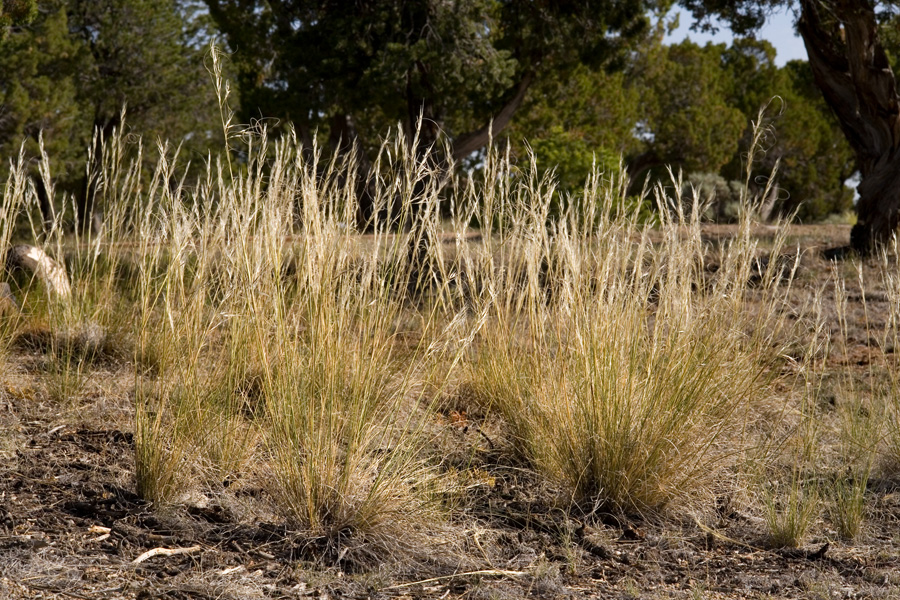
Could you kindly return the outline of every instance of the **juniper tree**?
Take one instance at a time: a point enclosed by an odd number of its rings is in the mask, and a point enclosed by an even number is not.
[[[861,181],[858,187],[857,224],[852,228],[850,243],[858,252],[867,253],[890,239],[900,224],[900,97],[881,26],[895,19],[899,8],[896,2],[872,2],[865,0],[683,0],[683,4],[692,11],[700,27],[711,28],[713,16],[725,19],[736,32],[748,32],[759,28],[774,8],[787,6],[794,10],[797,30],[805,44],[814,80],[825,101],[833,112],[854,154]]]

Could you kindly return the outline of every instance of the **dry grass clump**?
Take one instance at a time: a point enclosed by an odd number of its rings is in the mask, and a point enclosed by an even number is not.
[[[4,185],[0,199],[0,267],[6,270],[7,250],[10,246],[10,241],[16,228],[17,220],[28,192],[28,179],[26,175],[24,148],[24,143]],[[5,363],[8,349],[21,320],[17,302],[3,294],[0,300],[0,367]],[[3,288],[0,292],[6,292]]]
[[[866,516],[868,485],[877,464],[886,415],[891,412],[890,403],[879,397],[884,393],[877,389],[873,362],[869,362],[868,389],[863,389],[852,373],[841,374],[836,393],[835,427],[837,431],[837,441],[833,444],[838,452],[837,464],[828,465],[832,473],[827,482],[826,490],[830,499],[829,514],[832,523],[841,539],[852,540],[859,535]],[[848,322],[846,282],[833,267],[835,300],[839,333],[835,342],[840,353],[844,356],[850,355],[847,341],[850,336],[850,326]],[[857,264],[856,268],[864,312],[867,310],[867,288],[861,264]],[[892,380],[897,369],[888,367],[888,380]],[[865,322],[868,336],[876,334],[869,331],[869,323]],[[866,343],[870,347],[874,345],[871,337]],[[884,349],[884,337],[879,346]],[[885,338],[890,331],[884,331]]]
[[[0,219],[0,242],[7,243],[20,214],[30,217],[33,238],[66,263],[74,292],[69,302],[56,301],[37,286],[26,285],[25,317],[50,329],[48,356],[59,361],[46,387],[57,402],[76,397],[93,361],[113,340],[132,351],[134,372],[136,491],[158,506],[197,497],[196,492],[219,493],[228,483],[251,477],[264,482],[278,509],[298,528],[344,541],[354,536],[400,541],[439,513],[441,481],[435,463],[423,447],[431,394],[446,381],[466,335],[452,311],[410,303],[410,291],[447,298],[447,278],[432,277],[428,255],[437,229],[437,201],[446,182],[408,151],[418,143],[399,138],[382,150],[369,233],[364,239],[356,228],[355,160],[351,156],[326,162],[316,148],[303,149],[291,135],[271,145],[264,131],[238,132],[232,125],[224,86],[222,108],[228,142],[245,144],[247,163],[235,164],[230,153],[207,165],[205,178],[192,188],[185,187],[177,150],[160,143],[154,173],[141,174],[141,148],[126,167],[120,137],[105,141],[102,199],[107,218],[102,229],[70,237],[64,211],[44,230],[22,160],[7,182]],[[100,332],[96,343],[76,343],[88,329]]]
[[[657,229],[637,224],[637,213],[614,215],[623,204],[623,189],[595,177],[580,205],[596,210],[590,215],[571,209],[553,230],[543,226],[552,190],[545,182],[526,180],[511,193],[516,200],[507,217],[508,228],[496,231],[494,243],[509,259],[493,270],[482,303],[490,318],[477,337],[470,369],[471,383],[485,401],[505,416],[522,454],[546,474],[566,484],[577,501],[626,512],[658,510],[675,501],[683,502],[709,489],[718,473],[742,452],[743,417],[767,392],[768,368],[776,356],[788,278],[766,269],[754,300],[762,305],[756,314],[748,314],[747,281],[754,266],[755,246],[746,232],[721,250],[720,267],[713,275],[706,262],[710,250],[700,238],[699,205],[688,202],[690,212],[682,211],[682,198],[667,199],[662,189],[655,191],[662,221]]]
[[[409,533],[438,513],[442,481],[422,450],[429,399],[422,395],[449,377],[436,367],[457,350],[442,341],[456,329],[439,330],[446,316],[438,311],[416,312],[397,288],[414,269],[406,250],[410,237],[389,232],[397,219],[409,219],[411,189],[402,183],[386,186],[376,199],[376,207],[386,207],[399,192],[403,212],[390,220],[374,219],[365,239],[354,231],[356,199],[344,180],[353,178],[354,161],[334,162],[323,173],[317,148],[307,154],[290,136],[274,144],[275,159],[268,161],[264,151],[269,145],[263,132],[245,170],[230,177],[226,165],[211,166],[206,182],[197,191],[153,185],[139,228],[141,323],[136,332],[139,356],[152,358],[152,371],[137,373],[137,478],[139,494],[158,503],[178,501],[198,480],[211,487],[246,477],[251,472],[264,482],[277,507],[293,525],[344,545],[352,538],[409,542]],[[419,198],[423,215],[437,198],[434,194]],[[415,340],[404,335],[406,320],[415,323]],[[161,167],[154,180],[169,181],[172,173]]]
[[[127,261],[121,242],[127,234],[128,211],[139,190],[140,158],[124,165],[123,137],[117,131],[105,144],[107,151],[101,189],[117,202],[107,201],[108,209],[103,228],[96,231],[81,229],[71,216],[75,213],[72,198],[63,197],[58,211],[49,216],[41,215],[35,185],[21,157],[10,173],[0,209],[0,242],[4,258],[13,236],[30,229],[30,243],[38,243],[48,255],[63,265],[68,275],[70,293],[62,295],[47,287],[39,276],[14,269],[6,274],[21,310],[6,311],[2,320],[4,346],[13,343],[44,351],[46,358],[44,366],[47,396],[53,401],[68,403],[77,401],[95,363],[126,360],[130,354],[129,339],[134,329],[135,306],[124,292],[133,288],[136,282],[123,267]],[[44,153],[41,139],[42,158],[36,175],[52,197],[54,192],[49,156]]]
[[[432,511],[438,482],[421,434],[430,399],[461,363],[474,391],[507,419],[519,453],[549,477],[565,484],[577,500],[628,511],[654,510],[700,495],[741,450],[742,416],[765,392],[769,364],[777,355],[787,276],[774,264],[760,267],[747,213],[738,237],[720,248],[716,266],[708,264],[711,248],[701,240],[699,202],[655,191],[660,224],[641,224],[640,201],[626,198],[623,181],[608,181],[595,172],[582,197],[550,219],[553,184],[491,152],[485,164],[483,184],[458,187],[410,150],[418,144],[398,136],[382,148],[370,187],[374,206],[365,237],[357,233],[356,165],[352,158],[323,161],[317,149],[302,149],[292,136],[270,144],[263,131],[245,135],[247,164],[234,165],[229,157],[208,164],[205,178],[193,189],[179,184],[178,151],[161,144],[155,172],[144,187],[138,166],[109,165],[108,227],[76,243],[71,273],[78,297],[53,320],[57,329],[98,322],[105,331],[123,331],[128,320],[135,367],[137,487],[140,494],[159,505],[178,500],[192,487],[239,479],[250,470],[265,473],[277,505],[296,525],[318,531],[379,531]],[[437,207],[448,200],[453,248],[445,251]],[[753,313],[747,313],[750,276],[757,276]],[[481,242],[468,240],[472,221],[481,223]],[[224,100],[226,135],[237,141]],[[60,233],[49,237],[63,254]]]

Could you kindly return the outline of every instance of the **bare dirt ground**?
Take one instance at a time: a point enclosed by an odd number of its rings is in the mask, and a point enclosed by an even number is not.
[[[465,559],[425,558],[415,563],[392,561],[362,569],[344,560],[341,551],[289,529],[276,518],[248,509],[266,493],[260,486],[246,481],[227,503],[214,494],[201,495],[164,511],[153,510],[134,494],[132,412],[129,385],[133,368],[123,361],[107,360],[92,366],[74,401],[52,401],[45,349],[26,340],[17,341],[0,376],[0,598],[108,599],[280,598],[900,598],[900,483],[879,475],[872,478],[867,494],[868,510],[862,533],[851,542],[840,540],[825,513],[798,549],[770,549],[763,519],[738,499],[720,498],[713,521],[706,525],[678,512],[650,519],[603,518],[587,520],[550,502],[533,474],[515,466],[492,467],[488,437],[474,416],[448,410],[439,424],[449,438],[476,448],[486,473],[482,485],[473,485],[440,539],[452,534]],[[790,241],[804,250],[796,291],[799,299],[822,287],[826,314],[835,298],[825,285],[832,268],[820,251],[848,240],[846,226],[794,228]],[[850,326],[845,344],[834,346],[827,364],[866,375],[872,358],[854,260],[836,266],[848,279]],[[865,296],[870,330],[883,326],[887,298],[875,288]],[[874,282],[878,268],[875,262],[863,264],[863,274]],[[709,239],[729,234],[727,227],[709,227]]]

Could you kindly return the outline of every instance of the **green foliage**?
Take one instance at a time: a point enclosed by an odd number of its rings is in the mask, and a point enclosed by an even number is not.
[[[770,11],[777,7],[791,4],[786,0],[683,0],[679,3],[692,12],[701,30],[712,30],[716,29],[712,18],[719,17],[728,23],[733,31],[739,34],[746,34],[761,27]]]
[[[317,131],[337,149],[356,139],[373,154],[385,129],[399,124],[411,131],[421,115],[420,150],[444,137],[450,144],[488,134],[486,124],[496,117],[495,137],[513,112],[517,115],[505,132],[515,158],[523,160],[530,145],[541,170],[555,169],[559,193],[579,194],[596,158],[601,171],[617,174],[620,154],[637,183],[648,173],[665,180],[667,165],[691,173],[708,173],[741,180],[752,118],[774,97],[769,145],[757,169],[766,174],[779,161],[777,211],[809,222],[852,207],[852,193],[843,184],[855,169],[854,156],[817,88],[808,65],[800,61],[778,68],[771,44],[751,39],[736,39],[733,45],[662,44],[664,21],[647,34],[647,3],[568,3],[503,0],[371,2],[359,5],[336,2],[237,0],[49,0],[37,15],[31,2],[5,0],[0,17],[18,23],[0,44],[0,155],[13,156],[24,139],[28,158],[37,158],[39,132],[53,161],[56,190],[85,196],[85,150],[95,129],[107,137],[119,126],[121,106],[128,104],[128,127],[150,138],[188,139],[184,151],[199,159],[220,129],[207,118],[215,113],[203,66],[202,47],[216,23],[233,51],[232,64],[243,104],[242,121],[277,116],[271,125],[292,123],[307,146]],[[747,24],[758,16],[750,9],[767,3],[727,2],[705,3],[704,15],[723,11],[726,4]]]
[[[814,82],[811,70],[806,61],[793,61],[780,68],[775,65],[775,50],[768,42],[749,39],[737,39],[723,56],[723,64],[733,84],[727,101],[744,112],[747,129],[741,140],[740,149],[721,171],[726,178],[741,179],[743,170],[743,156],[749,141],[750,120],[755,119],[759,107],[771,102],[768,143],[763,155],[759,157],[759,171],[764,174],[771,172],[778,160],[777,184],[783,189],[774,209],[785,216],[796,211],[801,221],[818,221],[830,214],[844,212],[852,206],[853,192],[843,184],[855,171],[853,152],[843,136],[839,124],[827,106]]]
[[[900,15],[894,14],[892,15],[888,14],[885,22],[881,24],[879,31],[879,36],[888,57],[892,69],[896,74],[900,61],[900,31]]]
[[[757,163],[757,172],[767,176],[778,163],[774,212],[788,216],[796,211],[800,221],[818,221],[833,213],[846,212],[852,205],[852,191],[843,184],[855,170],[852,151],[814,83],[808,63],[796,61],[779,68],[775,63],[775,50],[768,42],[739,38],[730,46],[709,44],[702,47],[689,41],[669,46],[662,45],[661,23],[626,64],[624,72],[613,74],[577,68],[567,80],[547,80],[533,87],[509,133],[514,155],[523,156],[527,139],[543,171],[555,167],[560,190],[578,189],[584,182],[593,151],[600,155],[623,154],[630,174],[639,185],[648,173],[652,180],[668,181],[668,166],[710,180],[706,196],[717,187],[717,197],[709,216],[718,220],[734,220],[736,202],[729,183],[744,180],[746,154],[759,108],[768,104],[766,145]],[[761,191],[767,182],[764,178],[750,182],[752,194]]]
[[[64,177],[77,171],[74,160],[84,146],[86,134],[81,107],[77,100],[77,79],[75,75],[83,65],[78,43],[69,36],[69,23],[64,4],[57,2],[47,8],[41,16],[28,27],[9,35],[0,45],[0,156],[7,157],[16,155],[23,140],[27,140],[26,152],[29,157],[40,156],[37,144],[39,135],[43,130],[47,153],[53,156],[58,175]],[[0,164],[0,176],[6,172],[7,164]]]
[[[578,194],[584,186],[595,162],[599,170],[609,175],[620,173],[620,157],[639,147],[639,142],[632,133],[640,111],[640,100],[634,88],[626,86],[623,72],[608,73],[604,70],[594,71],[580,65],[566,78],[548,78],[533,86],[525,100],[517,117],[504,136],[512,146],[512,154],[521,161],[525,160],[529,145],[532,150],[540,173],[555,169],[555,179],[560,192]]]
[[[26,24],[33,20],[37,13],[37,5],[36,0],[3,0],[0,3],[0,41],[6,34],[6,29],[13,26]]]
[[[723,74],[721,66],[725,46],[708,44],[701,47],[689,41],[670,46],[652,45],[646,48],[635,66],[645,103],[643,121],[640,125],[640,135],[645,139],[649,151],[660,163],[677,164],[687,171],[717,172],[737,150],[737,144],[745,123],[744,115],[727,100],[729,80]]]
[[[188,148],[205,157],[205,147],[218,129],[211,124],[213,100],[203,62],[204,21],[186,0],[53,0],[42,4],[42,10],[29,25],[17,27],[0,44],[0,156],[13,156],[25,140],[27,157],[33,161],[40,158],[38,139],[42,132],[46,151],[53,159],[55,189],[78,196],[84,194],[86,150],[96,129],[108,139],[115,128],[122,128],[121,111],[127,105],[128,125],[150,138],[177,139],[189,136]],[[8,165],[0,163],[0,177],[5,177]]]
[[[592,148],[585,139],[574,132],[565,130],[558,125],[550,129],[545,136],[535,140],[532,147],[537,164],[555,170],[555,178],[559,189],[563,192],[579,192],[583,187],[594,166],[602,173],[611,174],[619,173],[620,168],[618,155],[602,146]]]
[[[114,120],[126,103],[132,123],[148,134],[167,133],[179,138],[190,132],[203,134],[196,129],[197,109],[212,107],[211,101],[203,102],[203,97],[212,97],[211,93],[202,94],[203,90],[209,88],[207,75],[202,66],[204,48],[196,46],[188,36],[196,35],[197,24],[189,21],[182,10],[182,3],[172,0],[69,0],[70,35],[87,51],[78,80],[80,98],[94,109],[95,122]]]
[[[496,134],[503,125],[498,116],[506,106],[515,111],[523,88],[546,77],[562,77],[578,65],[599,66],[616,57],[646,25],[645,2],[527,2],[511,0],[471,0],[464,2],[443,2],[435,0],[378,1],[362,3],[294,1],[266,2],[259,0],[206,0],[211,14],[231,47],[245,119],[265,115],[292,121],[303,137],[310,138],[314,130],[328,131],[334,145],[353,137],[376,148],[378,137],[399,122],[411,132],[421,114],[424,119],[421,138],[431,144],[442,131],[454,143],[479,131],[480,146],[488,141],[486,123],[497,117]]]
[[[718,18],[737,33],[750,35],[762,26],[773,8],[790,8],[797,19],[795,25],[810,52],[811,68],[803,67],[785,75],[793,78],[793,89],[806,104],[805,109],[824,100],[836,117],[846,142],[837,142],[837,129],[823,111],[817,110],[791,120],[804,133],[793,140],[800,147],[797,156],[805,157],[793,165],[787,165],[786,179],[795,190],[794,197],[806,201],[800,208],[800,217],[819,218],[828,212],[839,212],[851,205],[851,197],[843,187],[847,177],[858,171],[861,180],[859,201],[856,206],[859,218],[851,234],[851,246],[866,254],[876,245],[887,241],[896,227],[897,204],[896,187],[888,176],[872,176],[875,172],[895,170],[886,166],[896,147],[897,93],[894,70],[897,54],[897,6],[895,2],[870,2],[861,0],[838,2],[791,2],[785,0],[686,0],[680,4],[692,12],[699,29],[713,29]],[[817,94],[807,94],[806,82],[813,80],[801,71],[816,72],[814,80]],[[797,206],[796,199],[783,202],[782,212]]]

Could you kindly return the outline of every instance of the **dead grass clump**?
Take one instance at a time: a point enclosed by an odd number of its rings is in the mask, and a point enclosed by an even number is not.
[[[723,245],[715,278],[709,283],[704,265],[709,249],[700,239],[700,206],[656,192],[661,218],[658,233],[638,224],[638,212],[622,213],[623,188],[596,175],[579,206],[593,207],[588,215],[571,209],[553,229],[545,226],[553,185],[526,174],[509,174],[501,161],[498,178],[520,182],[508,195],[512,199],[500,218],[483,218],[484,223],[499,221],[505,224],[485,234],[484,255],[464,258],[470,264],[488,264],[487,294],[480,306],[489,319],[476,338],[469,370],[470,384],[484,401],[504,416],[522,455],[546,475],[566,484],[577,501],[609,510],[636,512],[659,509],[707,494],[717,477],[752,442],[742,439],[746,413],[766,396],[773,360],[777,360],[791,273],[772,265],[760,267],[755,261],[756,244],[749,234],[751,214],[747,210],[738,237]],[[749,311],[748,282],[755,266],[758,271],[753,300],[758,310]],[[784,229],[775,241],[775,253],[783,246]],[[662,243],[651,244],[652,234],[662,238]],[[510,273],[525,275],[510,281]]]
[[[435,308],[421,315],[390,284],[409,280],[413,267],[405,251],[406,236],[393,234],[397,222],[410,220],[413,180],[386,181],[375,203],[384,208],[400,197],[402,213],[389,219],[373,219],[365,240],[353,230],[357,208],[352,191],[339,182],[353,178],[354,161],[334,162],[323,175],[317,148],[310,159],[291,136],[275,143],[272,162],[265,155],[270,145],[263,132],[253,140],[246,171],[225,163],[210,167],[206,184],[194,191],[162,184],[174,179],[164,146],[142,218],[135,225],[139,233],[139,325],[135,332],[138,364],[152,364],[152,370],[136,368],[136,457],[139,494],[160,505],[177,501],[199,480],[208,486],[246,476],[248,472],[265,473],[265,485],[277,509],[295,527],[323,539],[336,560],[347,558],[340,550],[359,546],[359,561],[373,545],[386,553],[409,544],[415,531],[439,518],[443,478],[422,448],[429,401],[424,392],[440,387],[449,374],[436,370],[457,348],[440,341],[459,328],[441,329],[450,318]],[[421,214],[436,218],[437,189],[416,198]],[[413,161],[401,139],[389,159]],[[415,322],[415,336],[408,336],[403,322]],[[407,174],[413,163],[394,170]]]

